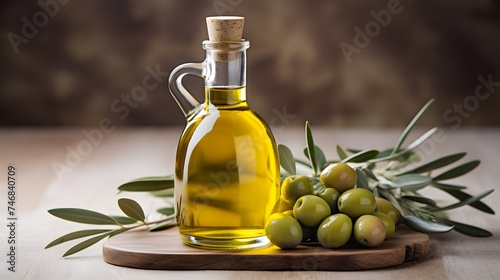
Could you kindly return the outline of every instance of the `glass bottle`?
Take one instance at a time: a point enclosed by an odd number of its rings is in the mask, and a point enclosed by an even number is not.
[[[248,40],[228,41],[218,41],[206,40],[202,45],[206,52],[206,60],[202,63],[189,63],[178,66],[171,74],[169,80],[169,88],[173,96],[186,116],[187,124],[180,138],[177,150],[175,169],[175,194],[177,223],[180,235],[185,244],[203,248],[233,249],[245,249],[263,246],[269,242],[265,236],[264,227],[269,216],[275,211],[279,197],[280,172],[276,144],[271,131],[264,121],[250,108],[246,100],[246,50],[249,46]],[[205,81],[205,103],[199,104],[182,86],[182,77],[187,74],[193,74],[203,77]]]

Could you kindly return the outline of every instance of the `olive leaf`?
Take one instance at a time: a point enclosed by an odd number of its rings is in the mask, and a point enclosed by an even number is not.
[[[337,153],[340,159],[341,160],[345,159],[347,156],[343,149],[338,145],[337,144],[336,149]]]
[[[326,161],[325,156],[323,152],[319,147],[315,145],[315,151],[316,161],[318,165],[318,172],[321,171],[322,168],[326,167]],[[309,152],[307,146],[303,151],[305,156],[308,158],[309,156]]]
[[[416,202],[434,207],[436,207],[437,206],[435,201],[429,198],[420,196],[405,195],[401,197],[403,198],[402,199],[410,200]]]
[[[315,146],[315,149],[316,159],[318,163],[320,169],[324,168],[325,168],[327,163],[326,158],[323,151],[317,146]],[[320,171],[322,170],[318,170]]]
[[[112,231],[111,229],[95,229],[91,230],[84,230],[73,232],[70,233],[62,236],[54,240],[45,247],[45,249],[50,248],[54,246],[68,241],[89,236]]]
[[[399,161],[390,168],[392,170],[401,170],[409,165],[413,165],[416,162],[420,161],[420,157],[419,156],[416,152],[412,151],[406,153],[400,158],[396,159]],[[407,174],[402,174],[401,172],[396,175],[405,175]]]
[[[393,187],[401,188],[402,190],[411,191],[416,191],[423,188],[427,186],[431,183],[432,179],[431,177],[423,175],[414,174],[410,174],[408,175],[404,175],[399,177],[393,181]]]
[[[414,173],[422,173],[430,171],[446,166],[455,162],[459,160],[464,157],[467,153],[457,153],[440,158],[428,163],[408,171],[398,174],[402,175]]]
[[[407,215],[409,216],[405,216],[403,220],[404,224],[415,230],[426,233],[442,233],[447,232],[453,229],[455,227],[453,226],[445,225],[438,223],[419,217],[411,215]]]
[[[474,237],[490,237],[494,235],[490,232],[481,228],[466,224],[462,223],[461,223],[447,219],[443,219],[443,222],[449,225],[453,225],[454,226],[454,230],[463,234]]]
[[[493,189],[484,192],[478,195],[469,197],[466,199],[460,201],[460,202],[444,207],[436,209],[435,211],[444,211],[454,209],[459,207],[465,205],[471,204],[477,202],[481,199],[492,193],[494,191]]]
[[[131,199],[126,198],[122,198],[118,200],[119,209],[120,208],[124,214],[133,219],[139,220],[140,221],[145,222],[145,215],[143,210],[141,206],[135,201]]]
[[[367,175],[361,169],[357,168],[354,170],[356,171],[357,179],[357,184],[356,182],[357,187],[364,188],[370,190]]]
[[[467,189],[465,188],[467,187],[454,185],[448,184],[439,183],[434,181],[430,184],[433,186],[442,190],[456,190]]]
[[[63,257],[69,256],[78,252],[92,245],[109,236],[111,232],[107,232],[107,233],[102,234],[86,240],[72,247],[67,251],[63,254]]]
[[[282,144],[278,144],[278,152],[280,164],[283,169],[291,175],[295,175],[296,173],[296,165],[295,160],[291,151],[288,147]]]
[[[309,122],[307,121],[306,120],[305,128],[306,140],[308,151],[308,157],[311,163],[312,168],[315,176],[318,174],[319,169],[316,156],[316,151],[314,142]]]
[[[358,152],[347,157],[340,161],[344,163],[350,162],[354,162],[355,163],[368,161],[376,157],[379,153],[379,151],[377,150],[371,149],[367,149]]]
[[[375,175],[372,171],[373,170],[371,170],[367,168],[364,168],[362,169],[363,171],[367,176],[369,178],[373,180],[378,181],[377,177]]]
[[[122,216],[118,216],[110,215],[108,216],[115,220],[118,224],[124,225],[128,225],[133,224],[138,222],[138,220],[130,218],[131,217]]]
[[[459,190],[455,190],[443,189],[442,190],[453,196],[461,201],[466,200],[472,197],[472,196],[466,193]],[[476,201],[468,205],[486,213],[492,214],[496,213],[487,205],[480,201]]]
[[[120,225],[114,219],[106,215],[94,211],[82,209],[74,208],[60,208],[48,210],[49,213],[59,218],[70,221],[80,223],[98,225]]]
[[[480,161],[478,160],[474,160],[461,165],[445,172],[433,178],[434,181],[439,181],[446,180],[458,177],[463,175],[471,171],[477,167],[480,163]]]
[[[405,150],[410,151],[414,149],[429,139],[437,130],[436,126],[423,134],[415,140],[405,147]]]
[[[428,108],[434,101],[434,99],[431,99],[425,104],[412,120],[405,129],[398,140],[391,154],[393,155],[399,152],[400,149],[403,143],[406,139],[413,128]]]
[[[160,198],[167,197],[173,197],[174,195],[174,188],[171,188],[167,189],[154,191],[150,191],[151,194],[156,197],[162,197]]]
[[[433,128],[428,131],[415,140],[403,149],[402,149],[395,153],[391,152],[392,153],[388,156],[384,157],[378,157],[374,159],[370,161],[373,162],[390,161],[401,157],[405,159],[409,157],[415,152],[411,151],[426,141],[437,130],[437,128]]]
[[[174,181],[173,176],[158,176],[156,177],[145,177],[130,181],[119,186],[118,190],[122,191],[135,192],[149,192],[163,190],[170,189],[174,187]]]
[[[402,214],[404,214],[403,208],[401,206],[399,202],[390,191],[382,189],[379,189],[378,192],[380,196],[386,199]]]
[[[174,213],[175,212],[173,207],[169,207],[165,208],[161,208],[156,210],[158,213],[169,216],[169,215],[173,215]]]
[[[380,153],[374,158],[385,158],[391,155],[391,154],[393,150],[394,149],[387,149],[380,151]]]

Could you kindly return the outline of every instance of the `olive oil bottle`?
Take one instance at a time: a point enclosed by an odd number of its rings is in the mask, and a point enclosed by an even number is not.
[[[176,68],[171,74],[169,81],[170,91],[187,117],[187,125],[182,134],[177,149],[175,169],[175,197],[178,228],[182,239],[188,245],[204,248],[233,249],[247,249],[265,245],[269,242],[265,236],[264,227],[270,214],[274,212],[279,198],[279,186],[280,172],[276,144],[270,129],[260,117],[248,105],[246,99],[246,50],[249,46],[249,42],[240,38],[243,25],[243,17],[208,17],[207,22],[210,40],[202,42],[207,54],[204,63],[187,63]],[[183,88],[181,80],[186,73],[201,76],[205,79],[205,102],[201,105]]]

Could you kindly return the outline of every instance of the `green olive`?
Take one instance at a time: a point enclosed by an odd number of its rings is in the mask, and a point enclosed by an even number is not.
[[[345,214],[352,218],[356,218],[367,214],[371,214],[375,211],[376,205],[374,196],[371,191],[363,188],[354,188],[345,192],[341,194],[338,200],[338,208],[340,212]]]
[[[326,188],[318,194],[318,196],[325,200],[329,205],[331,210],[332,215],[333,214],[338,212],[337,202],[340,195],[340,194],[336,189],[332,188]]]
[[[287,210],[283,212],[282,213],[291,217],[294,218],[293,211],[294,210]]]
[[[397,208],[391,203],[387,200],[383,198],[377,197],[376,200],[377,211],[385,214],[392,218],[396,225],[401,218],[401,215]]]
[[[297,200],[302,196],[312,194],[314,190],[312,183],[308,177],[303,175],[294,175],[286,178],[283,182],[281,186],[281,196],[283,200],[291,206],[293,206]]]
[[[381,219],[373,215],[363,215],[357,219],[354,225],[353,230],[353,234],[356,241],[361,245],[367,247],[376,247],[380,245],[384,241],[386,234],[385,228],[384,224]]]
[[[308,227],[315,227],[319,225],[325,217],[331,215],[330,207],[326,201],[319,197],[314,195],[306,195],[299,198],[296,202],[294,206],[293,211],[294,217],[298,220],[301,225]]]
[[[340,163],[334,163],[329,165],[321,172],[320,177],[321,182],[328,187],[335,189],[341,193],[347,190],[354,188],[356,184],[357,180],[357,176],[355,170],[348,165],[344,163],[338,162]]]
[[[303,235],[301,226],[298,221],[291,217],[287,215],[280,213],[276,213],[271,215],[265,227],[265,233],[270,242],[278,247],[282,249],[289,249],[293,248],[297,246],[301,243]]]
[[[373,215],[381,219],[384,224],[386,232],[386,236],[385,237],[386,239],[390,237],[395,231],[395,224],[393,219],[389,216],[383,213],[379,212],[375,212],[371,215]]]
[[[347,215],[343,214],[335,214],[328,217],[323,220],[318,228],[317,234],[318,240],[323,247],[330,248],[337,248],[341,247],[346,244],[349,240],[351,236],[353,227],[351,219]]]

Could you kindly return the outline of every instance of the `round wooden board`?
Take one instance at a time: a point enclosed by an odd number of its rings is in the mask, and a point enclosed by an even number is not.
[[[394,235],[377,248],[364,248],[353,245],[340,249],[326,249],[319,246],[300,246],[292,250],[281,250],[275,246],[245,251],[228,251],[206,250],[190,247],[183,244],[178,234],[176,227],[167,230],[156,232],[150,232],[146,230],[137,230],[123,233],[108,239],[103,246],[103,257],[106,262],[120,266],[148,269],[183,270],[323,270],[327,271],[342,270],[361,270],[395,266],[407,261],[415,260],[429,253],[430,243],[428,235],[413,231],[405,227],[398,227]]]

